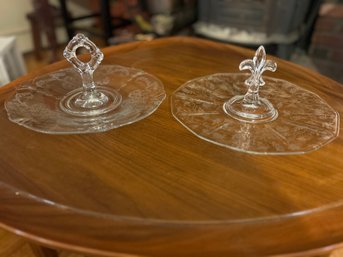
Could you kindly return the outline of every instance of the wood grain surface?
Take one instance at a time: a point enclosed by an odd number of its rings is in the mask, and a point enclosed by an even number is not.
[[[43,244],[90,254],[113,256],[188,257],[260,256],[318,254],[327,252],[339,246],[343,241],[343,133],[336,140],[316,151],[302,155],[272,156],[259,156],[240,153],[206,142],[193,135],[174,119],[170,111],[170,95],[182,84],[195,77],[224,72],[238,72],[238,65],[243,59],[253,57],[254,51],[198,39],[176,37],[146,42],[138,42],[102,49],[105,55],[104,64],[115,64],[139,68],[158,77],[164,84],[168,96],[155,113],[143,120],[128,126],[102,133],[81,135],[49,135],[37,133],[10,122],[2,106],[0,112],[0,226],[13,232]],[[278,71],[270,76],[287,80],[319,95],[343,116],[343,89],[341,85],[327,78],[301,67],[285,61],[270,57],[278,62]],[[0,90],[1,106],[17,85],[34,77],[69,66],[65,60],[45,67],[13,82]]]

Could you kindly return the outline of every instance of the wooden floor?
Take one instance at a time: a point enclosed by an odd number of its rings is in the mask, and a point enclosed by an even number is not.
[[[29,244],[23,239],[22,238],[15,235],[4,230],[0,229],[0,257],[35,257],[35,256]],[[84,257],[86,256],[82,255],[65,251],[61,251],[59,255],[61,257]]]
[[[4,230],[0,229],[0,257],[35,257],[35,256],[28,243],[23,239]],[[59,254],[60,257],[87,257],[85,256],[80,254],[68,252],[69,251],[61,251]],[[339,250],[337,250],[331,253],[328,257],[343,257],[343,249]],[[317,256],[303,256],[306,257],[325,257],[323,256],[319,256],[315,255]],[[89,257],[91,256],[86,256]]]
[[[30,72],[45,66],[53,62],[52,58],[52,54],[51,51],[47,50],[43,50],[42,52],[41,50],[41,59],[38,60],[36,59],[34,54],[32,53],[28,53],[24,54],[24,60],[27,70],[27,72]],[[61,47],[58,47],[57,54],[58,58],[57,61],[64,59],[63,54],[63,46],[59,46]]]

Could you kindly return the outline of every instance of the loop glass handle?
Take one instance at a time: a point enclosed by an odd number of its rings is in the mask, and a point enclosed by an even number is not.
[[[70,114],[80,116],[88,116],[97,115],[108,112],[118,107],[121,102],[122,97],[118,92],[112,89],[103,87],[97,87],[94,81],[93,76],[94,71],[96,70],[103,59],[104,55],[96,45],[85,36],[82,34],[77,34],[68,44],[65,49],[63,55],[74,67],[80,75],[82,80],[82,88],[77,89],[72,91],[63,98],[60,103],[60,106],[62,110]],[[78,58],[76,53],[77,49],[82,47],[88,50],[91,58],[88,62],[83,62]]]
[[[68,44],[65,49],[63,53],[63,55],[80,73],[90,71],[94,71],[99,65],[103,59],[104,57],[103,53],[100,50],[95,44],[82,34],[77,34]],[[91,57],[90,61],[86,63],[78,59],[78,58],[76,54],[77,49],[82,47],[88,50]]]

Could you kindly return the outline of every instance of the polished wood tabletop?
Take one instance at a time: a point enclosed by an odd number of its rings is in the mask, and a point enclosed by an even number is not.
[[[336,139],[318,150],[302,155],[268,156],[253,155],[234,151],[202,140],[191,133],[173,118],[170,108],[170,96],[182,84],[194,78],[215,73],[238,72],[238,65],[242,60],[253,56],[254,51],[225,44],[184,37],[175,37],[146,42],[138,42],[102,49],[105,55],[104,64],[117,64],[141,69],[156,76],[163,82],[167,95],[166,99],[152,115],[136,123],[103,133],[76,135],[50,135],[35,132],[10,122],[2,106],[0,114],[0,226],[46,246],[74,250],[89,254],[108,256],[184,257],[269,256],[280,255],[301,256],[306,253],[324,253],[342,245],[343,239],[343,133]],[[316,93],[343,116],[343,87],[339,83],[297,65],[268,56],[278,62],[278,71],[267,76],[280,78]],[[1,105],[19,84],[40,75],[70,66],[66,61],[61,61],[14,81],[0,90]]]

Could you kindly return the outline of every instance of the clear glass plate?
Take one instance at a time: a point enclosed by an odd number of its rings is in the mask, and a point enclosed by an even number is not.
[[[97,86],[97,90],[107,95],[109,105],[102,105],[101,109],[97,110],[96,106],[88,109],[78,111],[77,106],[71,106],[69,99],[75,99],[75,95],[82,91],[81,87],[82,83],[80,75],[74,68],[65,69],[44,75],[23,84],[16,89],[16,93],[5,102],[5,106],[10,120],[25,127],[39,132],[55,134],[71,134],[100,132],[127,125],[140,120],[146,117],[155,111],[164,99],[166,95],[161,81],[155,77],[141,70],[117,65],[101,65],[94,73],[94,80]]]
[[[244,95],[248,87],[243,83],[249,76],[248,74],[230,73],[223,73],[197,78],[186,83],[174,92],[171,99],[172,113],[177,120],[195,135],[207,141],[238,151],[255,154],[301,154],[318,149],[336,138],[339,132],[339,114],[317,95],[287,81],[268,77],[263,77],[267,85],[260,89],[260,94],[271,102],[277,112],[277,116],[272,119],[260,123],[248,122],[228,114],[225,108],[227,101],[238,95]]]

